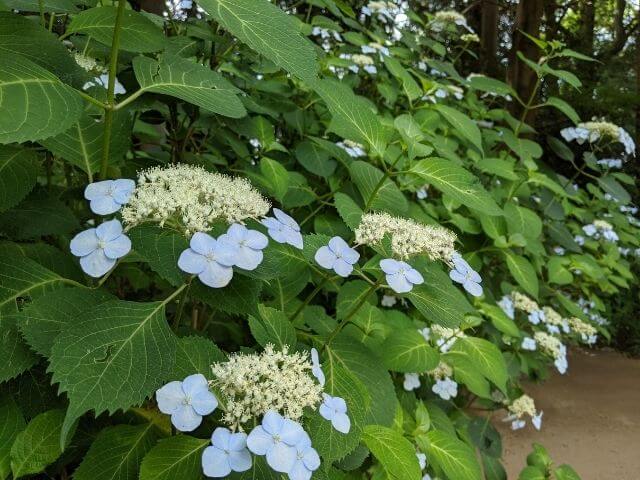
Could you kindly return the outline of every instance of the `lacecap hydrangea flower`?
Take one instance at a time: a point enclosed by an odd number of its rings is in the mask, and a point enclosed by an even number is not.
[[[267,227],[269,236],[275,241],[279,243],[291,245],[299,249],[303,249],[303,238],[298,223],[291,217],[279,209],[273,208],[274,217],[266,217],[260,222]]]
[[[511,421],[511,429],[516,430],[524,427],[526,423],[525,418],[526,416],[530,417],[533,426],[540,431],[543,412],[541,411],[537,413],[533,399],[527,395],[522,395],[511,403],[508,407],[509,414],[503,421]]]
[[[397,293],[406,293],[412,290],[414,285],[418,285],[424,283],[424,278],[419,272],[406,262],[392,259],[384,259],[380,261],[380,267],[385,274],[386,281],[390,288]]]
[[[345,434],[349,432],[351,424],[347,412],[347,406],[345,400],[339,397],[333,397],[323,392],[323,401],[319,409],[320,415],[325,419],[331,421],[333,427],[338,431]]]
[[[592,121],[580,123],[575,127],[568,127],[560,131],[562,137],[568,142],[575,141],[579,144],[586,142],[594,143],[602,139],[606,139],[620,142],[623,146],[626,153],[630,155],[635,155],[635,143],[630,135],[623,128],[609,122],[599,121]]]
[[[482,279],[478,273],[464,260],[460,254],[456,253],[452,256],[453,268],[449,274],[450,278],[454,281],[461,284],[466,291],[474,297],[479,297],[484,293],[480,283]]]
[[[567,372],[568,364],[566,356],[567,352],[565,345],[557,338],[545,332],[540,331],[534,333],[534,338],[541,351],[554,359],[554,364],[559,373],[563,374]]]
[[[352,273],[354,264],[356,264],[360,256],[356,250],[350,247],[342,238],[335,236],[328,241],[328,245],[320,247],[316,252],[314,257],[317,263],[324,268],[333,270],[337,274],[342,277],[347,277]]]
[[[221,288],[227,285],[231,280],[233,276],[233,271],[232,267],[235,263],[236,259],[236,248],[228,244],[218,241],[206,233],[196,232],[190,240],[190,247],[183,251],[178,260],[178,265],[180,269],[187,273],[197,275],[201,282],[206,285],[213,288]]]
[[[241,432],[233,433],[226,428],[218,427],[213,432],[211,438],[212,445],[208,447],[203,451],[202,458],[202,466],[204,474],[208,477],[217,478],[225,477],[232,472],[242,472],[251,468],[252,462],[251,456],[247,447],[247,435]]]
[[[127,203],[135,187],[135,182],[130,179],[119,179],[115,180],[107,180],[91,183],[85,188],[84,197],[90,201],[90,208],[92,212],[101,215],[108,215],[117,212],[121,207]]]
[[[436,32],[440,32],[444,30],[449,26],[461,26],[465,28],[470,32],[474,31],[469,27],[465,18],[461,13],[454,11],[438,11],[435,15],[433,20],[429,24],[430,29]]]
[[[195,430],[202,423],[202,417],[211,413],[218,407],[217,397],[209,390],[207,379],[201,374],[195,374],[187,377],[182,381],[172,381],[156,391],[156,398],[160,412],[170,415],[172,424],[180,431],[187,432]]]
[[[446,363],[441,361],[438,366],[428,373],[434,377],[435,382],[432,387],[432,391],[444,400],[449,400],[456,397],[458,384],[450,378],[453,374],[453,369]]]
[[[119,221],[114,219],[114,220],[104,222],[96,228],[91,228],[77,234],[70,242],[70,250],[73,255],[80,258],[80,264],[83,271],[92,277],[97,278],[102,276],[112,269],[118,259],[123,257],[128,254],[131,249],[131,241],[123,232],[123,228]]]
[[[228,228],[227,232],[219,237],[217,242],[233,250],[232,258],[234,263],[233,265],[245,270],[254,270],[259,266],[263,259],[263,254],[262,250],[268,246],[268,239],[265,235],[258,231],[249,229],[243,225],[239,224],[233,224]]]

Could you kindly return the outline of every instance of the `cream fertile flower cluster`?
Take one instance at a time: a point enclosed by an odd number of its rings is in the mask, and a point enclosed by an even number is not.
[[[414,255],[424,254],[431,260],[441,260],[449,263],[455,252],[454,244],[457,236],[448,229],[439,226],[423,225],[409,219],[394,217],[386,213],[371,213],[363,215],[360,223],[355,232],[356,244],[363,244],[371,246],[379,246],[386,235],[390,235],[392,252],[396,256],[401,259],[406,259]]]
[[[540,347],[541,351],[554,359],[554,363],[559,373],[563,374],[567,372],[568,364],[566,356],[567,352],[566,347],[559,339],[543,331],[534,332],[534,339]]]
[[[222,220],[228,223],[241,223],[247,219],[257,219],[267,215],[271,205],[245,178],[234,178],[221,174],[208,172],[203,167],[179,164],[167,167],[155,167],[140,173],[137,185],[133,192],[128,205],[122,211],[123,221],[130,227],[147,222],[159,223],[162,227],[167,222],[176,223],[189,236],[196,232],[207,232],[216,220]]]
[[[635,156],[635,143],[627,131],[616,125],[609,122],[601,121],[592,121],[580,123],[575,127],[569,127],[561,130],[560,132],[563,138],[569,142],[575,140],[578,144],[582,144],[586,141],[590,143],[594,143],[603,140],[617,141],[623,145],[626,154]]]
[[[469,27],[465,18],[461,13],[454,11],[440,11],[435,14],[434,18],[429,25],[431,30],[435,32],[442,32],[450,26],[461,26],[473,33],[473,30]]]
[[[533,425],[537,430],[540,430],[543,412],[541,411],[537,413],[534,400],[528,395],[524,394],[512,402],[508,407],[509,414],[503,421],[511,421],[511,429],[516,430],[524,427],[526,423],[524,419],[525,416],[530,417]]]
[[[577,334],[581,337],[582,341],[588,344],[594,344],[597,340],[597,330],[591,325],[587,323],[576,317],[571,317],[568,321],[570,328]]]
[[[249,354],[238,353],[230,356],[227,362],[213,364],[212,369],[215,379],[212,383],[222,393],[226,409],[224,420],[232,429],[242,429],[242,425],[250,420],[260,416],[270,410],[274,410],[293,420],[297,420],[302,417],[304,408],[309,407],[314,408],[322,401],[322,387],[311,375],[312,365],[301,352],[290,353],[285,345],[282,351],[275,351],[273,345],[267,345],[263,353]]]

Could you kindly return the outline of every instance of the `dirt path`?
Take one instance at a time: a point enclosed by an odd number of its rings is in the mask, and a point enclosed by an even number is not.
[[[509,480],[516,480],[521,469],[525,466],[526,458],[534,441],[546,447],[556,464],[567,463],[573,466],[584,480],[640,480],[640,360],[626,358],[616,352],[604,351],[591,352],[575,351],[569,355],[569,370],[565,376],[554,375],[544,384],[526,386],[526,392],[534,398],[538,409],[544,410],[542,431],[536,431],[530,426],[515,432],[510,431],[505,423],[499,427],[503,435],[503,457]]]

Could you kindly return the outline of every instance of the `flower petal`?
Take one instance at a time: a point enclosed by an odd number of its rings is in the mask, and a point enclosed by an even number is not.
[[[392,289],[397,293],[406,293],[412,290],[413,284],[407,280],[405,276],[398,272],[394,274],[386,274],[386,280],[388,285]]]
[[[252,459],[249,452],[246,448],[239,451],[230,451],[229,456],[229,464],[232,470],[236,472],[242,472],[250,469],[252,464]]]
[[[350,264],[356,264],[360,257],[360,255],[355,249],[351,248],[346,249],[342,251],[342,256],[345,261]]]
[[[342,254],[345,250],[349,249],[349,246],[345,240],[338,236],[334,236],[329,240],[328,245],[329,249],[335,254]]]
[[[466,276],[458,271],[456,270],[451,270],[449,273],[449,277],[455,282],[463,284],[466,280]]]
[[[313,471],[319,468],[321,462],[318,454],[316,450],[309,446],[304,450],[303,454],[303,458],[302,460],[304,464],[308,469]]]
[[[247,446],[249,450],[253,453],[257,455],[265,455],[270,447],[273,445],[273,436],[266,431],[260,424],[251,431],[247,437]]]
[[[332,406],[337,412],[342,413],[346,413],[347,411],[347,407],[346,403],[344,399],[340,397],[333,397],[332,402]]]
[[[201,282],[210,287],[215,288],[222,288],[229,284],[233,276],[233,269],[230,267],[224,266],[214,261],[210,261],[205,263],[205,268],[198,276]]]
[[[348,277],[353,271],[353,266],[342,258],[336,260],[333,268],[336,274],[337,274],[344,278]]]
[[[226,233],[229,239],[233,239],[238,242],[246,239],[248,229],[243,225],[235,223],[235,224],[230,225]]]
[[[401,263],[393,259],[382,259],[379,264],[383,272],[389,275],[397,273],[401,267]]]
[[[197,393],[192,397],[191,404],[195,411],[200,415],[209,415],[216,409],[218,405],[218,401],[214,393],[208,390],[204,390]]]
[[[106,242],[108,242],[115,239],[121,235],[123,230],[121,223],[116,219],[108,221],[104,222],[96,228],[96,234],[98,238]]]
[[[478,283],[468,280],[463,283],[463,288],[470,294],[475,297],[480,297],[483,293],[483,288]]]
[[[324,268],[329,269],[333,269],[334,264],[336,260],[336,256],[334,252],[327,246],[321,246],[316,252],[314,258],[317,263]]]
[[[88,255],[81,258],[80,263],[82,270],[89,275],[95,278],[99,278],[105,274],[115,265],[116,261],[107,257],[102,249],[97,249]]]
[[[116,201],[111,195],[107,195],[103,196],[97,197],[90,201],[90,208],[93,213],[100,215],[108,215],[117,212],[121,208],[121,204]]]
[[[312,472],[304,465],[303,461],[297,460],[292,468],[288,473],[289,480],[308,480],[312,477]]]
[[[190,247],[197,253],[202,255],[206,255],[212,252],[215,248],[217,243],[215,239],[209,235],[205,233],[201,232],[196,232],[192,237],[190,241]]]
[[[198,414],[190,405],[183,405],[171,414],[171,421],[175,428],[183,432],[189,432],[194,430],[202,423],[202,416]]]
[[[156,391],[156,398],[159,410],[165,414],[172,414],[178,407],[182,406],[182,403],[185,397],[184,391],[182,389],[182,382],[178,381],[172,381],[162,387]]]
[[[113,196],[116,201],[121,204],[126,204],[129,200],[132,193],[135,188],[135,181],[128,179],[118,179],[114,181],[114,191]]]
[[[246,238],[246,245],[251,248],[255,250],[261,250],[267,247],[268,243],[268,237],[262,233],[256,230],[248,230]]]
[[[96,234],[96,228],[91,228],[79,233],[70,241],[70,248],[72,255],[80,257],[85,256],[91,253],[97,249],[99,240]]]
[[[304,438],[306,434],[300,424],[290,419],[284,418],[283,424],[280,433],[280,437],[283,442],[291,446],[295,446]]]
[[[277,208],[273,208],[273,212],[275,216],[278,221],[294,230],[299,232],[300,228],[297,222],[291,217],[279,209]]]
[[[277,472],[286,473],[290,471],[296,462],[297,453],[295,448],[286,444],[283,442],[279,442],[271,445],[273,446],[266,452],[266,459],[269,466]]]
[[[85,189],[84,194],[85,199],[90,200],[108,195],[113,187],[113,180],[104,180],[102,181],[94,182],[87,185]]]
[[[319,408],[319,412],[321,416],[325,419],[331,421],[335,413],[335,410],[333,409],[325,403],[322,403]]]
[[[287,243],[299,249],[303,249],[303,238],[301,233],[290,228],[287,228],[285,232],[287,238],[286,243]]]
[[[214,257],[216,262],[223,266],[230,267],[236,264],[239,253],[240,246],[233,238],[228,237],[223,241],[218,241],[213,251]]]
[[[268,410],[265,414],[262,421],[262,426],[267,433],[274,435],[280,434],[284,422],[284,418],[280,414],[273,410]]]
[[[241,246],[237,251],[235,258],[235,265],[242,269],[247,270],[254,270],[259,266],[263,259],[263,252],[259,250],[255,250],[246,246]]]
[[[247,434],[240,432],[236,433],[232,433],[229,439],[229,444],[228,448],[232,451],[241,451],[247,448],[247,444],[246,442],[247,438]]]
[[[338,431],[342,433],[347,434],[350,430],[351,423],[349,417],[345,413],[341,413],[337,412],[334,416],[331,421],[334,428]]]
[[[212,434],[211,439],[212,445],[222,450],[229,450],[229,445],[232,434],[229,429],[221,427],[217,427]]]
[[[229,455],[219,448],[213,447],[208,447],[203,451],[202,458],[202,468],[205,475],[209,477],[218,478],[225,477],[230,474],[232,470],[230,465],[230,461]]]
[[[405,271],[405,276],[408,281],[415,285],[418,285],[424,283],[424,279],[421,273],[417,271],[417,270],[413,268],[409,268],[409,269]]]
[[[188,248],[182,252],[178,260],[178,267],[183,271],[187,273],[194,274],[198,274],[202,272],[206,267],[207,263],[205,257],[191,249],[192,248]]]
[[[109,258],[114,259],[118,259],[123,257],[128,254],[131,250],[131,241],[126,235],[122,234],[120,236],[106,243],[104,250],[105,255]]]

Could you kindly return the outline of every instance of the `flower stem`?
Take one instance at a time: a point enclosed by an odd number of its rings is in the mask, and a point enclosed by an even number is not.
[[[173,326],[174,332],[178,328],[184,309],[188,296],[193,278],[193,275],[186,285],[186,287],[179,301],[178,309],[174,318]]]
[[[126,4],[126,0],[118,0],[118,4],[112,41],[108,79],[107,97],[104,121],[104,130],[102,159],[99,178],[104,179],[107,174],[112,126],[114,113],[113,109],[115,96],[115,85],[118,61],[121,27]]]

